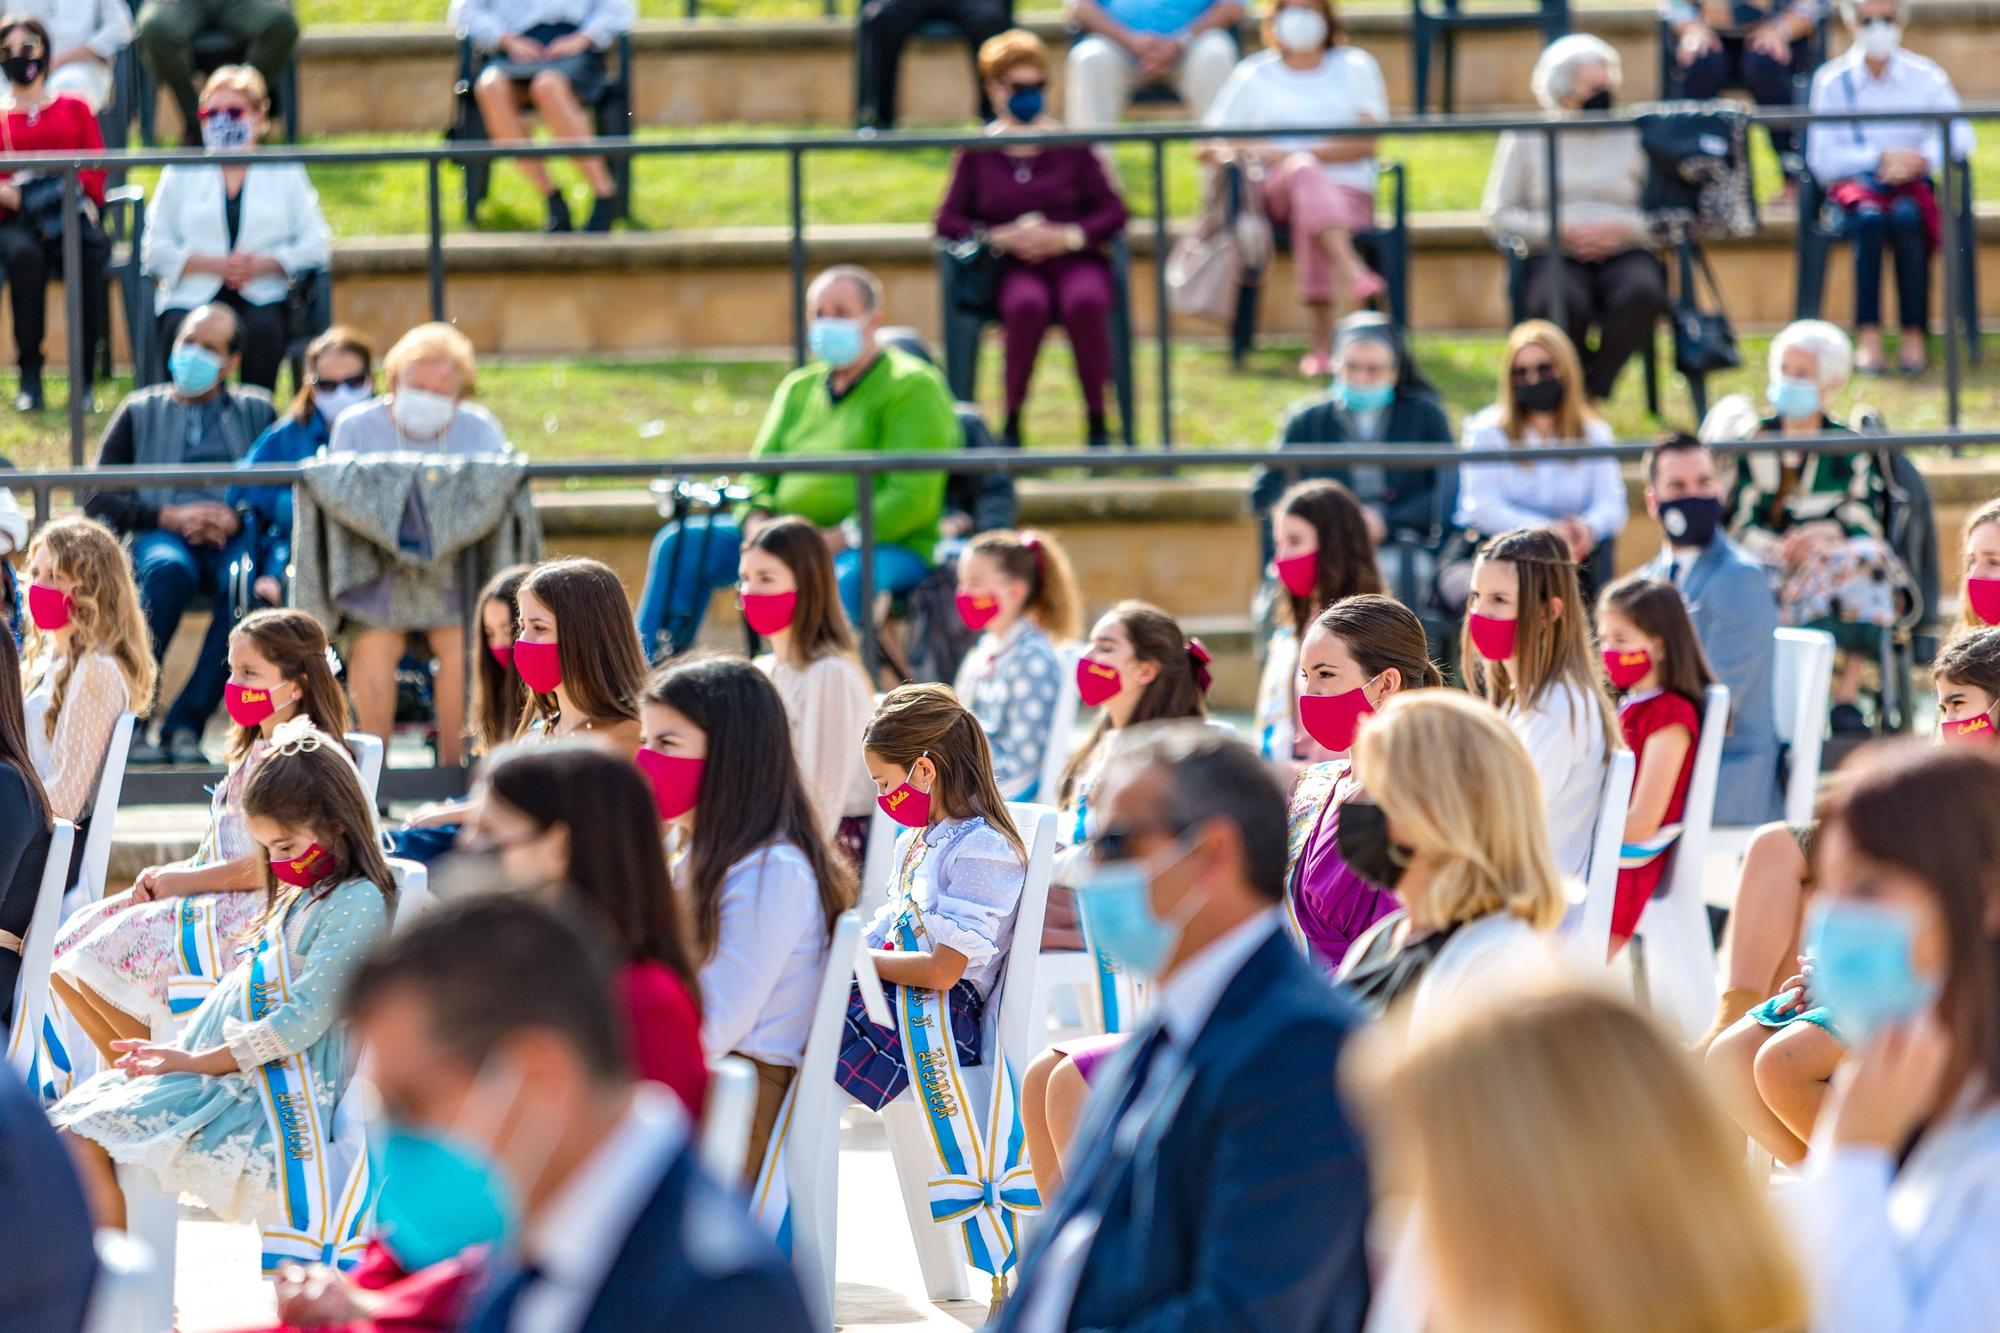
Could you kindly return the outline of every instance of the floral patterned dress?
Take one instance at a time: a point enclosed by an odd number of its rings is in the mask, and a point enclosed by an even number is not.
[[[54,972],[85,986],[121,1010],[150,1024],[169,1021],[168,981],[175,973],[188,970],[183,954],[183,929],[197,916],[225,952],[233,952],[264,908],[264,895],[254,891],[220,892],[134,904],[129,890],[86,907],[66,921],[54,944]],[[193,858],[182,864],[192,869],[245,857],[255,850],[241,812],[241,796],[251,769],[270,747],[261,737],[213,791],[209,829]]]
[[[217,1076],[181,1072],[133,1078],[114,1068],[95,1075],[50,1109],[50,1122],[102,1146],[114,1162],[143,1167],[171,1194],[191,1194],[229,1222],[256,1222],[271,1200],[277,1167],[277,1145],[255,1081],[262,1065],[303,1053],[314,1072],[321,1123],[329,1123],[347,1078],[347,1042],[336,1023],[343,990],[352,973],[388,928],[391,914],[382,892],[370,881],[354,878],[316,898],[288,889],[269,928],[280,930],[288,957],[290,985],[278,1007],[254,1023],[243,1020],[252,969],[242,964],[231,969],[195,1011],[177,1046],[193,1052],[227,1044],[239,1071]],[[234,894],[262,906],[264,894]]]

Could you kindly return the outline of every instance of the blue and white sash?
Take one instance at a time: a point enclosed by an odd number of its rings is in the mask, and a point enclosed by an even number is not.
[[[276,1189],[262,1229],[262,1272],[270,1277],[283,1262],[353,1265],[366,1247],[362,1231],[367,1214],[367,1174],[359,1143],[336,1144],[330,1126],[321,1118],[319,1081],[304,1052],[262,1065],[248,1074],[266,1116],[277,1157]],[[250,972],[243,1003],[244,1020],[253,1024],[267,1018],[290,1001],[292,981],[282,910],[268,923],[248,964]]]
[[[1079,903],[1078,918],[1084,941],[1084,947],[1092,962],[1090,995],[1096,1012],[1082,1015],[1085,1022],[1095,1021],[1098,1031],[1108,1034],[1130,1031],[1144,1010],[1144,988],[1095,944]],[[1083,789],[1076,795],[1076,817],[1070,846],[1080,848],[1089,841],[1089,789]]]
[[[1651,837],[1640,842],[1621,844],[1619,856],[1620,870],[1641,868],[1651,863],[1666,852],[1678,838],[1682,830],[1682,824],[1670,824],[1662,827]]]
[[[176,1020],[186,1018],[207,998],[233,961],[234,950],[221,937],[215,918],[215,896],[210,894],[196,894],[175,899],[173,971],[167,977],[167,1006]]]

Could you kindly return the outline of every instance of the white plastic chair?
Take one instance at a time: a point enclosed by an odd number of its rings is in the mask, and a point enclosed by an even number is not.
[[[160,1188],[154,1176],[144,1168],[119,1164],[115,1171],[126,1205],[126,1231],[151,1251],[152,1268],[131,1274],[123,1284],[123,1308],[137,1312],[138,1319],[125,1327],[132,1333],[148,1333],[175,1328],[175,1284],[180,1206],[178,1199]]]
[[[7,1060],[16,1072],[25,1076],[33,1064],[39,1034],[46,1017],[55,936],[58,931],[76,828],[69,821],[56,820],[28,928],[24,937],[22,960],[13,999],[13,1023],[8,1035]]]
[[[428,869],[422,863],[390,857],[386,862],[395,879],[397,894],[392,923],[392,930],[399,931],[406,929],[433,905],[434,901],[428,889]]]
[[[1602,785],[1578,928],[1571,933],[1570,941],[1579,963],[1589,975],[1600,975],[1607,965],[1620,850],[1637,760],[1628,749],[1613,751]]]
[[[104,894],[116,817],[137,718],[130,712],[121,715],[115,724],[91,806],[92,814],[87,832],[75,887],[79,906],[100,900]]]
[[[726,1055],[709,1063],[709,1082],[702,1115],[699,1139],[699,1159],[714,1178],[726,1181],[740,1178],[748,1145],[757,1092],[757,1073],[749,1061],[737,1055]]]
[[[1783,819],[1794,824],[1813,819],[1836,653],[1833,637],[1824,631],[1782,627],[1775,632],[1773,681],[1774,727],[1779,742],[1787,747],[1788,774],[1783,795]],[[1709,900],[1724,906],[1731,905],[1737,880],[1737,867],[1757,826],[1718,822],[1712,829],[1707,853]],[[1732,812],[1717,811],[1723,818]]]
[[[1003,1058],[1018,1075],[1045,1044],[1045,1031],[1037,1023],[1037,978],[1042,930],[1051,875],[1058,814],[1051,806],[1010,802],[1008,809],[1029,850],[1026,878],[1008,956],[999,986],[988,1002],[986,1055],[982,1065],[965,1070],[970,1092],[983,1107],[992,1093],[990,1079],[1000,1074]],[[931,1220],[927,1184],[937,1167],[927,1125],[912,1096],[907,1092],[883,1109],[884,1123],[928,1297],[934,1302],[969,1298],[966,1258],[955,1229],[939,1226]]]
[[[888,900],[894,869],[895,848],[903,829],[881,809],[878,803],[872,814],[861,873],[856,906],[866,920]]]
[[[1073,737],[1081,706],[1080,696],[1072,684],[1077,663],[1085,651],[1082,645],[1062,645],[1057,650],[1063,670],[1063,685],[1058,691],[1051,714],[1042,767],[1035,792],[1035,801],[1052,806],[1058,805],[1061,778],[1073,752]]]
[[[385,760],[385,749],[382,739],[371,734],[360,732],[346,732],[344,739],[354,760],[367,801],[371,806],[375,804]]]
[[[95,1232],[94,1246],[99,1267],[93,1286],[83,1333],[143,1333],[148,1327],[143,1318],[143,1298],[157,1266],[149,1246],[129,1233],[105,1228]]]
[[[1708,690],[1680,835],[1666,854],[1670,859],[1664,878],[1666,893],[1645,906],[1632,946],[1644,980],[1646,1004],[1655,1012],[1679,1027],[1689,1042],[1699,1037],[1712,1019],[1716,1000],[1715,957],[1702,888],[1722,748],[1729,717],[1729,690],[1715,683]]]

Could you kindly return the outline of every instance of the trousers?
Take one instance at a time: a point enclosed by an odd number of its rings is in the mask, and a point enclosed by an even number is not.
[[[1319,238],[1330,229],[1352,234],[1370,229],[1373,221],[1373,200],[1358,190],[1329,180],[1316,157],[1307,152],[1293,153],[1265,173],[1262,182],[1263,203],[1273,224],[1289,227],[1298,299],[1310,305],[1335,301],[1335,273],[1332,255]]]
[[[1565,257],[1562,262],[1565,330],[1582,358],[1586,391],[1594,400],[1609,397],[1622,366],[1651,339],[1666,298],[1666,271],[1658,258],[1647,250],[1631,249],[1593,263]],[[1527,258],[1527,305],[1531,316],[1550,318],[1554,307],[1547,254]],[[1593,327],[1598,335],[1594,345],[1588,340]]]
[[[1794,43],[1790,59],[1780,62],[1761,52],[1749,50],[1742,37],[1723,36],[1721,49],[1708,52],[1680,71],[1680,97],[1699,100],[1714,99],[1731,86],[1746,91],[1758,106],[1787,107],[1795,103],[1796,91],[1793,78],[1801,47]],[[1773,151],[1781,156],[1794,152],[1798,137],[1795,129],[1773,126],[1769,131]]]
[[[144,63],[172,97],[182,117],[184,139],[191,145],[199,145],[198,95],[192,41],[199,31],[221,29],[240,39],[246,46],[245,62],[256,68],[274,92],[290,61],[300,30],[290,6],[282,0],[146,0],[136,16],[133,44]]]
[[[9,286],[19,363],[23,373],[39,373],[44,363],[43,345],[46,331],[47,291],[50,275],[62,273],[61,239],[45,242],[17,217],[0,222],[0,265]],[[103,234],[91,225],[82,228],[82,301],[85,365],[71,368],[73,376],[86,386],[91,382],[93,350],[98,346],[106,307],[105,274],[108,246]]]
[[[134,534],[131,544],[132,561],[156,661],[162,661],[186,609],[199,596],[210,600],[211,619],[188,681],[164,718],[162,737],[183,730],[200,734],[221,700],[228,675],[227,648],[233,621],[228,576],[231,563],[252,553],[245,534],[241,532],[223,547],[192,547],[177,534],[160,528]]]
[[[864,127],[892,128],[897,124],[901,59],[906,42],[924,26],[940,21],[954,25],[963,33],[975,65],[980,45],[1012,27],[1008,0],[870,0],[861,8],[856,28],[857,122]],[[978,90],[978,114],[982,121],[990,120],[994,114],[975,70],[974,83]]]
[[[1846,213],[1854,264],[1855,324],[1859,327],[1879,326],[1882,322],[1882,268],[1885,248],[1889,251],[1895,271],[1900,328],[1917,330],[1928,329],[1929,269],[1930,247],[1921,210],[1913,199],[1904,194],[1894,199],[1886,209],[1874,204],[1864,204]]]
[[[1100,254],[1078,253],[1031,264],[1008,261],[998,279],[997,302],[1005,345],[1005,403],[1008,414],[1018,412],[1026,400],[1040,347],[1051,324],[1060,321],[1070,343],[1087,412],[1103,417],[1111,363],[1109,316],[1114,295],[1110,265]]]
[[[1137,67],[1129,53],[1105,37],[1093,34],[1082,38],[1072,46],[1066,60],[1064,119],[1071,130],[1106,129],[1118,123],[1138,83]],[[1238,48],[1228,34],[1211,28],[1196,35],[1185,46],[1180,61],[1167,80],[1177,90],[1189,120],[1200,120],[1238,61]]]

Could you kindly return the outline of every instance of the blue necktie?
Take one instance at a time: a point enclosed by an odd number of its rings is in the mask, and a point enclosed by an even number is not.
[[[544,1275],[535,1265],[524,1263],[521,1267],[505,1275],[505,1279],[496,1287],[491,1301],[484,1306],[475,1322],[467,1326],[466,1333],[509,1333],[515,1308],[526,1290]]]

